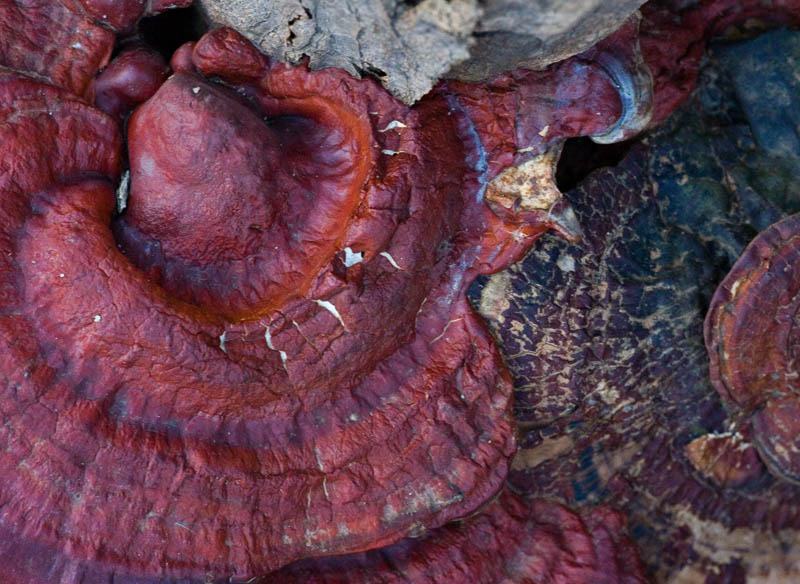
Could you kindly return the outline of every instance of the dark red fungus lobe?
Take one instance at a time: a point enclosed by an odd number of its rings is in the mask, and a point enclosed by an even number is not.
[[[178,72],[193,72],[195,69],[192,61],[195,42],[187,42],[182,45],[175,51],[170,59],[170,66],[173,71]]]
[[[641,15],[636,11],[620,28],[598,44],[581,54],[581,58],[598,64],[618,90],[622,104],[622,114],[611,127],[593,135],[593,141],[605,144],[618,142],[631,138],[647,128],[651,122],[654,100],[652,75],[650,69],[644,61],[639,41]]]
[[[114,44],[114,34],[88,18],[72,3],[66,4],[56,1],[50,2],[22,3],[4,0],[0,4],[0,66],[36,74],[44,81],[63,88],[77,96],[90,97],[92,80],[97,72],[108,63]]]
[[[157,51],[143,46],[133,46],[125,49],[116,56],[104,71],[99,74],[94,85],[96,107],[121,121],[137,106],[150,98],[167,78],[169,71],[166,61]]]
[[[450,81],[444,86],[455,94],[452,105],[455,112],[466,111],[469,121],[479,133],[487,155],[489,172],[494,176],[504,168],[522,163],[573,136],[600,133],[611,128],[622,115],[622,106],[618,91],[603,69],[581,59],[571,59],[555,65],[546,71],[517,70],[495,77],[484,84],[476,85]]]
[[[114,184],[120,170],[119,126],[108,116],[16,75],[4,85],[2,167],[16,169],[0,183],[3,195],[2,525],[15,533],[2,551],[34,566],[34,553],[66,558],[49,564],[52,575],[82,565],[83,578],[129,573],[133,579],[259,576],[296,559],[377,548],[472,513],[501,488],[515,444],[510,412],[511,381],[483,323],[464,297],[476,275],[496,271],[517,259],[550,227],[574,234],[545,151],[565,136],[601,132],[621,114],[614,86],[585,63],[503,80],[505,94],[519,94],[496,113],[445,86],[411,109],[387,95],[378,85],[337,70],[310,71],[271,62],[233,30],[217,29],[182,51],[178,72],[129,118],[130,194],[125,212],[113,220]],[[485,203],[497,175],[515,161],[551,171],[527,182],[522,213],[502,212],[502,219]],[[42,101],[37,115],[19,116],[16,111]],[[582,112],[586,96],[599,96],[590,116]],[[557,95],[562,124],[547,113]],[[546,185],[546,198],[527,187]]]
[[[765,463],[778,476],[795,481],[800,480],[800,448],[796,439],[800,431],[800,382],[797,375],[800,352],[800,330],[796,324],[800,310],[800,215],[793,215],[774,224],[761,233],[746,249],[715,293],[705,323],[705,336],[711,364],[710,371],[712,382],[736,417],[742,416],[752,424],[753,439]]]
[[[356,582],[367,584],[399,584],[411,582],[468,582],[476,584],[638,584],[646,582],[635,549],[623,533],[624,524],[621,514],[602,506],[580,516],[559,505],[545,501],[527,502],[506,490],[478,515],[436,530],[423,537],[405,540],[387,548],[338,558],[315,558],[296,563],[272,575],[270,581],[276,584],[342,584]]]

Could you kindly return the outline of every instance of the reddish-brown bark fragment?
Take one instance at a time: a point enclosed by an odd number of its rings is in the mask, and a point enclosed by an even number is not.
[[[754,482],[764,472],[764,468],[753,445],[744,439],[740,433],[707,434],[699,437],[687,444],[685,450],[688,457],[695,469],[717,486],[725,488],[739,488]]]
[[[422,538],[408,539],[387,548],[339,558],[310,559],[292,565],[271,576],[269,581],[275,584],[342,584],[356,582],[367,584],[392,584],[432,582],[469,582],[475,584],[637,584],[646,582],[635,549],[624,534],[622,515],[602,506],[580,516],[559,505],[544,500],[527,502],[506,490],[478,515],[439,529]]]
[[[753,438],[765,463],[777,475],[795,481],[800,480],[800,447],[797,438],[800,433],[800,408],[797,358],[800,354],[800,330],[796,324],[800,307],[800,216],[793,215],[767,228],[749,245],[715,293],[705,324],[705,337],[711,362],[710,375],[715,387],[733,412],[734,417],[752,425]]]

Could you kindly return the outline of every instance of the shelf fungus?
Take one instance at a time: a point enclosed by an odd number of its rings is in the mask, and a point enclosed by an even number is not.
[[[470,582],[476,584],[544,583],[549,584],[641,584],[645,581],[635,548],[625,536],[623,515],[606,507],[597,507],[582,517],[557,504],[542,500],[527,502],[506,489],[479,514],[462,521],[448,525],[420,538],[407,539],[386,548],[343,557],[309,559],[298,562],[272,575],[271,584],[405,584],[411,582]]]
[[[767,228],[752,241],[718,288],[713,298],[705,324],[705,337],[710,357],[711,380],[735,418],[752,427],[753,440],[765,464],[776,476],[796,482],[800,480],[800,403],[797,359],[800,343],[797,321],[800,310],[800,215],[792,215]]]
[[[336,68],[315,72],[270,61],[232,29],[217,29],[179,50],[170,63],[175,71],[164,83],[164,60],[141,46],[122,52],[103,73],[115,39],[108,29],[129,30],[145,8],[135,1],[113,15],[103,2],[84,1],[85,12],[54,3],[49,18],[69,17],[102,40],[86,62],[65,70],[54,50],[73,40],[74,29],[33,38],[53,61],[32,59],[8,43],[0,46],[5,68],[0,73],[0,489],[0,570],[4,582],[152,582],[172,578],[249,581],[298,559],[374,549],[470,515],[502,488],[515,447],[510,377],[484,324],[468,304],[465,291],[477,276],[498,271],[520,258],[548,228],[575,240],[580,228],[552,181],[559,145],[568,136],[605,134],[626,112],[608,72],[590,60],[570,60],[547,71],[511,73],[481,87],[445,82],[411,109],[391,97],[372,80],[356,80]],[[614,556],[619,527],[583,526],[569,511],[502,495],[503,505],[468,524],[467,531],[496,522],[518,526],[544,546],[590,546]],[[3,15],[27,24],[40,13],[2,2]],[[520,553],[512,570],[525,571],[527,561],[560,562],[562,557]],[[564,537],[535,526],[557,522]],[[566,570],[596,569],[564,560]],[[124,146],[120,121],[128,117]]]

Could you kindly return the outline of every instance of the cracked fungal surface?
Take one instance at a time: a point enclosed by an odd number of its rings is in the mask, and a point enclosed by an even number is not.
[[[792,582],[798,577],[796,547],[800,537],[800,492],[794,482],[785,480],[793,460],[762,456],[784,443],[794,447],[796,439],[778,413],[754,428],[748,421],[752,405],[781,396],[773,392],[759,396],[756,384],[737,385],[743,376],[770,382],[772,372],[780,370],[783,397],[792,396],[794,288],[794,266],[796,214],[766,229],[799,205],[796,125],[785,122],[797,112],[797,62],[800,37],[796,31],[774,31],[749,41],[716,45],[700,72],[698,87],[684,107],[633,149],[617,167],[597,171],[567,195],[583,228],[584,239],[575,245],[545,236],[523,262],[484,281],[472,293],[498,340],[515,382],[515,415],[523,432],[508,482],[518,492],[555,499],[576,506],[610,502],[628,514],[631,534],[656,582]],[[736,335],[747,342],[738,350],[767,348],[764,360],[753,354],[727,369],[713,354],[711,377],[702,326],[714,289],[725,279],[709,321],[709,335],[722,334],[718,318],[726,318],[725,341]],[[779,348],[755,336],[766,327],[738,320],[778,309]],[[743,305],[725,313],[726,295],[742,277],[753,286],[775,286],[769,294],[741,291]],[[758,257],[761,273],[774,253],[777,274],[760,280],[746,276]],[[766,228],[730,275],[724,278],[752,238]]]
[[[796,324],[800,298],[797,255],[800,242],[800,215],[792,215],[767,228],[752,241],[718,288],[712,301],[706,320],[705,336],[711,360],[711,379],[723,399],[743,426],[747,427],[765,464],[779,477],[796,482],[800,479],[800,452],[797,442],[798,431],[797,354],[800,347]]]

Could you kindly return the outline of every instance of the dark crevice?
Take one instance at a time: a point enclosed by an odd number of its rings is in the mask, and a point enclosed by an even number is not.
[[[140,21],[139,32],[144,41],[160,52],[168,61],[176,49],[187,42],[198,40],[208,29],[197,9],[192,7],[181,9],[174,9],[155,16],[144,18]]]
[[[379,68],[366,63],[364,67],[355,66],[356,69],[361,77],[371,77],[381,82],[385,80],[387,76],[386,72]]]
[[[597,144],[588,137],[579,137],[566,140],[556,170],[556,182],[558,189],[562,192],[567,192],[573,189],[594,170],[601,168],[615,166],[620,163],[635,142],[634,140],[630,140],[613,144]]]

